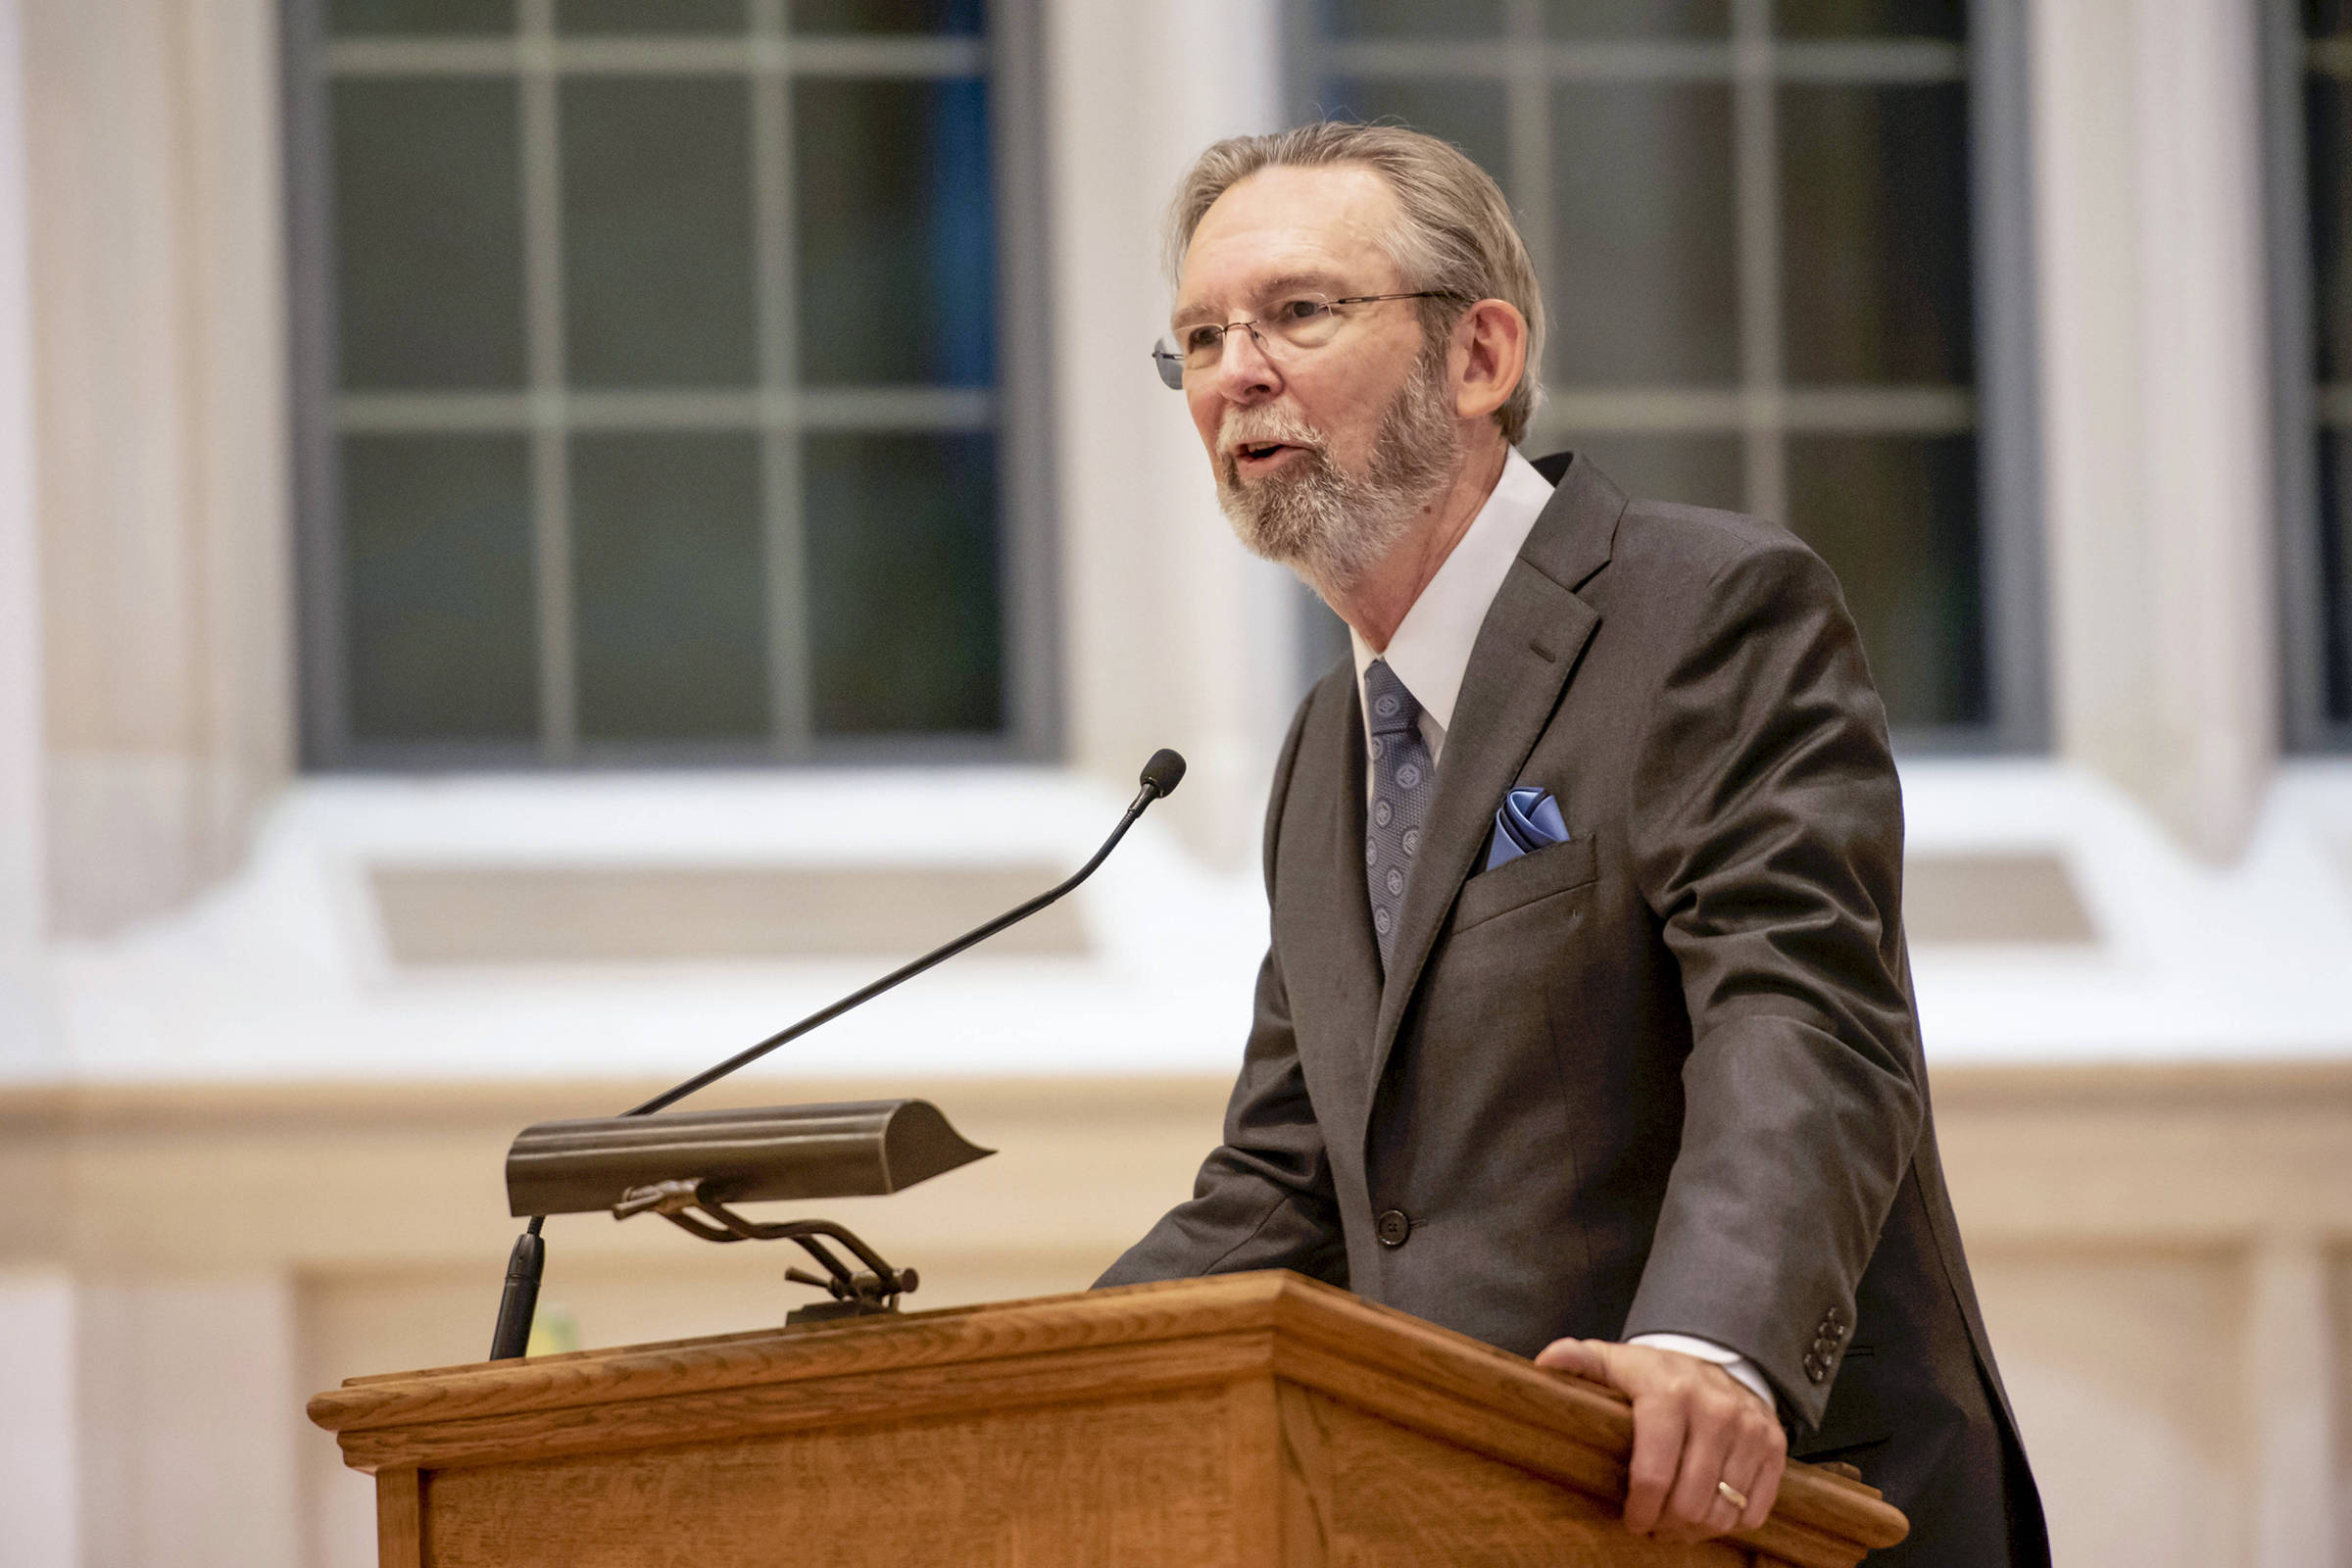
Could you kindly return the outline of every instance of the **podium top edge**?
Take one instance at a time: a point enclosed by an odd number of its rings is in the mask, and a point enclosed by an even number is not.
[[[425,1437],[524,1416],[801,1384],[957,1365],[1027,1364],[1063,1356],[1076,1367],[1101,1358],[1105,1390],[1116,1391],[1125,1377],[1106,1357],[1198,1344],[1204,1383],[1256,1375],[1308,1385],[1360,1372],[1451,1396],[1622,1464],[1630,1455],[1633,1417],[1622,1395],[1289,1271],[1263,1271],[1142,1285],[929,1311],[354,1378],[311,1399],[309,1418],[341,1439],[346,1448],[430,1446]],[[1898,1542],[1908,1531],[1901,1513],[1860,1483],[1792,1460],[1766,1535],[1788,1529],[1872,1547]]]

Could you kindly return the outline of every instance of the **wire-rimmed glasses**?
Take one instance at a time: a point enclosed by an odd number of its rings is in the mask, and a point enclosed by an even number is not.
[[[1337,335],[1346,308],[1397,300],[1458,298],[1446,290],[1418,291],[1334,298],[1312,293],[1294,294],[1272,301],[1256,317],[1224,323],[1195,323],[1182,328],[1176,343],[1164,336],[1153,345],[1152,358],[1162,383],[1172,390],[1182,390],[1186,371],[1211,368],[1219,363],[1228,331],[1244,328],[1272,359],[1278,350],[1310,351],[1328,344]]]

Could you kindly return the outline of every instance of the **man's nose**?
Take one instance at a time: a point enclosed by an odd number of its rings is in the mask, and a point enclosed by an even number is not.
[[[1214,373],[1219,394],[1232,401],[1246,401],[1271,393],[1280,387],[1280,373],[1266,353],[1262,341],[1246,322],[1229,327],[1222,335],[1219,361]]]

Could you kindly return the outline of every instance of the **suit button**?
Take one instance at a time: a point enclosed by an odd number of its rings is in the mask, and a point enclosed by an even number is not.
[[[1375,1232],[1377,1239],[1383,1246],[1393,1249],[1402,1246],[1410,1234],[1412,1222],[1407,1214],[1397,1208],[1382,1211],[1376,1219]]]
[[[1810,1381],[1816,1384],[1822,1383],[1827,1378],[1828,1370],[1826,1362],[1818,1355],[1809,1353],[1804,1359],[1803,1368]]]

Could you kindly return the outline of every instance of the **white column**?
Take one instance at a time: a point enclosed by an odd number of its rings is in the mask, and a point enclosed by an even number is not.
[[[41,998],[40,957],[44,934],[43,699],[34,455],[24,64],[17,0],[0,0],[0,1079],[43,1074],[51,1069],[53,1043]]]
[[[1297,686],[1286,573],[1246,557],[1216,509],[1209,467],[1178,395],[1158,385],[1146,354],[1169,308],[1158,253],[1160,214],[1182,172],[1200,149],[1222,135],[1272,128],[1279,121],[1278,7],[1273,0],[1048,0],[1046,23],[1055,388],[1065,651],[1064,699],[1073,762],[1124,788],[1156,745],[1185,751],[1193,770],[1169,808],[1196,848],[1225,864],[1243,863],[1253,846],[1263,783]]]
[[[74,1295],[71,1279],[61,1271],[13,1271],[0,1274],[0,1560],[17,1568],[79,1568],[81,1558],[77,1496],[78,1451],[74,1382]]]
[[[2056,727],[2059,752],[2108,774],[2149,806],[2192,852],[2219,862],[2244,844],[2275,754],[2276,682],[2271,575],[2272,499],[2258,30],[2264,9],[2238,0],[2034,0],[2031,27]]]
[[[293,735],[283,265],[276,6],[261,0],[18,0],[24,20],[33,277],[37,300],[48,750],[49,929],[63,935],[102,937],[177,906],[238,863],[250,815],[289,769]]]
[[[2304,1568],[2335,1562],[2335,1357],[2325,1252],[2316,1237],[2265,1237],[2251,1258],[2246,1384],[2254,1446],[2254,1568]]]

